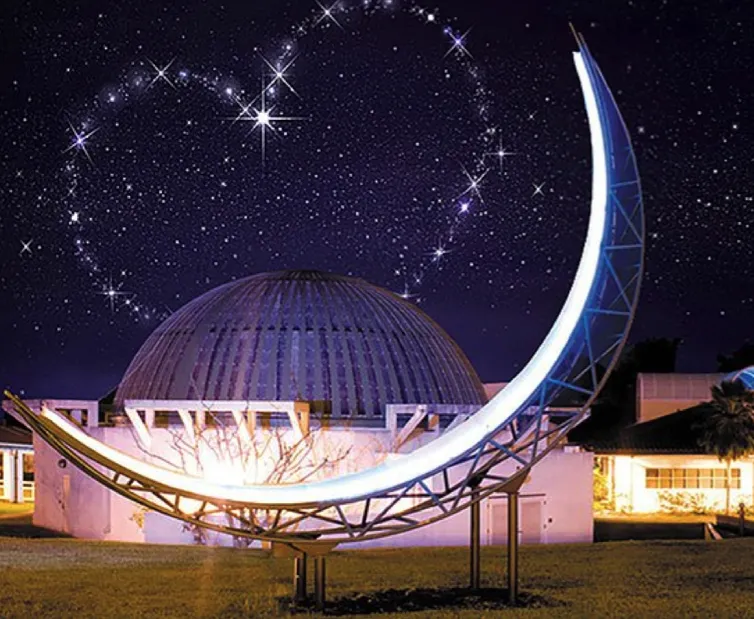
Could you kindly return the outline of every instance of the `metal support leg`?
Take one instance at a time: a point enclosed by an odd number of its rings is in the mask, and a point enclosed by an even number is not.
[[[479,589],[480,585],[480,502],[473,502],[470,509],[470,589]]]
[[[294,602],[298,604],[305,603],[307,598],[307,584],[306,580],[307,572],[307,553],[302,553],[302,554],[294,558],[293,590],[294,594]]]
[[[315,579],[315,606],[317,611],[324,611],[326,598],[326,559],[324,555],[314,557]]]
[[[511,605],[516,604],[518,595],[518,502],[519,497],[518,492],[510,492],[508,495],[508,580],[509,602]]]

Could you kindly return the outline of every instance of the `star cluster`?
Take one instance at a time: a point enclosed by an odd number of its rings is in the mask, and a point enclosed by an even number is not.
[[[754,296],[750,114],[744,83],[753,50],[745,34],[752,21],[742,10],[700,6],[689,12],[672,5],[633,2],[617,12],[594,2],[575,4],[569,16],[555,3],[539,2],[529,8],[447,0],[429,6],[404,0],[339,0],[336,4],[291,0],[272,7],[224,6],[209,15],[199,2],[175,9],[137,2],[98,12],[90,7],[55,8],[17,3],[3,16],[2,30],[15,62],[4,68],[2,200],[2,326],[9,335],[0,367],[4,384],[59,395],[95,396],[114,384],[142,340],[168,314],[210,287],[256,272],[285,268],[317,268],[361,276],[420,304],[458,340],[486,380],[506,379],[531,354],[567,293],[585,231],[590,185],[588,129],[570,56],[569,19],[582,29],[616,96],[634,136],[644,187],[649,229],[646,284],[636,334],[679,336],[687,340],[688,367],[702,368],[749,335]],[[139,27],[124,30],[118,7]],[[714,41],[716,53],[703,52]]]

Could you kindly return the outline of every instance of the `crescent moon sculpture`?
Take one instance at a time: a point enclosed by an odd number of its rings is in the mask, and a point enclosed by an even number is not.
[[[522,371],[480,411],[430,443],[408,454],[362,471],[321,481],[279,485],[226,485],[143,462],[98,441],[59,414],[44,408],[36,413],[15,396],[6,392],[18,414],[37,434],[71,462],[105,486],[151,510],[215,531],[251,538],[288,543],[302,542],[327,544],[360,541],[396,534],[448,517],[495,492],[517,490],[530,470],[585,416],[622,350],[636,309],[643,267],[644,245],[644,218],[638,171],[629,135],[609,88],[582,38],[577,35],[578,49],[573,58],[582,89],[590,131],[593,164],[591,210],[580,262],[566,301],[545,339]],[[570,392],[581,400],[578,409],[557,427],[542,423],[548,406],[562,392]],[[515,471],[503,476],[494,467],[508,459],[515,461]]]

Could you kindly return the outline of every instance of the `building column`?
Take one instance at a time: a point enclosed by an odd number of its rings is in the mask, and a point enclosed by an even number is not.
[[[13,503],[22,503],[24,499],[23,496],[23,452],[16,450],[3,450],[3,486],[4,490],[2,498]]]
[[[15,452],[16,459],[15,474],[15,495],[14,502],[19,503],[24,503],[23,482],[23,459],[24,453],[20,450]]]
[[[12,452],[6,449],[2,451],[3,467],[3,472],[2,476],[3,484],[3,492],[1,498],[10,502],[12,494],[12,481],[13,477],[12,472],[13,465]]]

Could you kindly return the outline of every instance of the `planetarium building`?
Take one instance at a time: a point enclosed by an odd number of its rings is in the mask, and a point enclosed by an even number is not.
[[[469,361],[447,334],[416,306],[387,291],[361,280],[315,271],[286,271],[256,275],[216,288],[189,303],[170,317],[149,337],[128,368],[115,398],[119,406],[129,400],[186,400],[305,401],[311,403],[313,412],[333,420],[349,419],[376,426],[384,422],[386,405],[420,403],[482,405],[486,400],[484,389]]]
[[[55,409],[77,423],[96,439],[147,462],[226,483],[285,483],[319,479],[360,470],[403,455],[429,443],[474,414],[501,385],[483,385],[465,354],[443,329],[413,304],[388,291],[359,279],[315,271],[300,270],[258,274],[213,289],[179,309],[153,332],[128,366],[109,409],[96,401],[27,401],[31,407]],[[35,523],[79,537],[120,541],[196,543],[197,532],[162,514],[149,512],[105,488],[68,463],[39,438],[35,437]],[[521,492],[521,538],[525,543],[592,541],[592,455],[565,446],[552,451],[534,470]],[[448,545],[468,542],[468,516],[466,512],[399,536],[364,543],[370,545]],[[482,513],[483,543],[502,543],[507,539],[506,498],[502,495],[485,498]],[[207,533],[201,542],[226,545],[234,541],[224,534]],[[515,467],[515,461],[505,461],[500,468]]]

